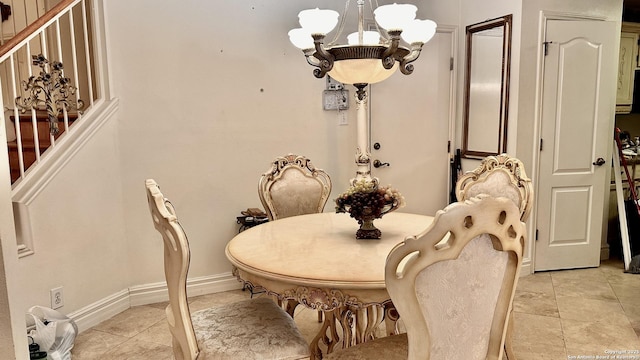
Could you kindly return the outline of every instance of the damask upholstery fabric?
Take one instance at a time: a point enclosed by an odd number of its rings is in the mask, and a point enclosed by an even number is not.
[[[322,186],[316,179],[305,176],[301,170],[292,168],[283,173],[281,180],[273,184],[270,190],[271,198],[279,219],[297,215],[317,213],[319,204],[322,196]]]
[[[482,181],[475,182],[467,187],[465,191],[465,199],[469,199],[477,196],[481,194],[487,194],[496,197],[505,197],[513,201],[516,206],[519,208],[522,200],[520,193],[516,186],[512,184],[509,174],[503,170],[496,170],[491,173]]]
[[[292,318],[271,300],[266,298],[257,298],[199,311],[192,314],[192,321],[200,353],[197,360],[270,360],[275,359],[288,360],[309,358],[309,347],[297,328]]]
[[[438,262],[422,270],[416,280],[416,292],[428,323],[431,340],[431,359],[463,359],[468,360],[485,359],[488,349],[489,335],[496,305],[503,281],[508,259],[508,253],[494,249],[489,235],[483,234],[470,241],[462,251],[458,259]]]
[[[374,360],[378,359],[391,360],[406,360],[408,356],[408,349],[407,334],[404,334],[388,336],[371,341],[361,344],[342,350],[333,352],[322,358],[328,360]]]

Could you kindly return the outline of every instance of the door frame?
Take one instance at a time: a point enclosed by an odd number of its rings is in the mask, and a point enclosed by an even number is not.
[[[551,20],[579,21],[607,21],[607,17],[597,16],[592,16],[581,14],[548,11],[542,10],[539,15],[538,38],[538,45],[536,69],[536,84],[534,114],[534,129],[532,149],[532,172],[531,176],[533,183],[535,198],[530,218],[531,226],[528,226],[528,235],[530,245],[524,255],[524,259],[529,259],[529,261],[523,261],[522,273],[534,273],[535,265],[535,258],[538,206],[537,198],[541,195],[539,191],[540,168],[540,155],[539,146],[541,139],[542,115],[542,103],[544,84],[544,42],[546,38],[547,23]],[[602,236],[606,235],[607,225],[604,220],[609,211],[604,211],[603,218]],[[610,182],[610,170],[605,176],[605,181]],[[608,152],[607,156],[610,160],[612,154]],[[608,208],[608,204],[606,200],[604,205]],[[601,247],[601,258],[603,251]]]
[[[453,159],[456,145],[455,138],[457,110],[457,96],[458,68],[458,41],[459,27],[454,25],[437,25],[436,33],[450,34],[451,38],[451,51],[450,56],[451,60],[450,71],[449,98],[448,127],[448,152],[449,164],[447,164],[447,179],[451,179],[451,168],[450,163]],[[369,146],[372,144],[372,128],[371,124],[372,114],[372,107],[370,103],[367,110],[370,124],[367,135]],[[448,198],[452,189],[450,180],[448,181],[446,197]],[[367,88],[371,101],[373,94],[370,84]],[[371,153],[371,147],[367,150]]]

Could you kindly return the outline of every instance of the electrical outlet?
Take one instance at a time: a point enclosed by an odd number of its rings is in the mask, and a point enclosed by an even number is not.
[[[64,305],[63,287],[56,287],[58,288],[51,289],[50,292],[51,308],[53,309],[57,309],[63,307]]]

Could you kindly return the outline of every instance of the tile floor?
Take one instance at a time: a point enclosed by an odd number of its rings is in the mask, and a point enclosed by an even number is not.
[[[640,360],[640,305],[640,275],[623,273],[621,262],[607,261],[598,268],[537,273],[520,279],[514,303],[515,320],[514,349],[518,360],[540,360],[595,359],[597,355],[615,357],[608,352],[626,352],[632,356],[623,358]],[[172,359],[171,338],[166,323],[164,312],[166,302],[134,307],[80,334],[77,338],[72,354],[74,360],[102,359],[155,360]],[[248,298],[248,293],[238,290],[190,298],[190,310],[194,311],[228,302]],[[305,337],[311,340],[319,328],[315,311],[299,307],[295,319]]]

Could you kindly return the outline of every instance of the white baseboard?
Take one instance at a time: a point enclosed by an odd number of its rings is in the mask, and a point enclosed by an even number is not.
[[[600,255],[600,261],[609,259],[610,255],[610,248],[609,244],[603,244],[605,245],[601,246]]]
[[[168,301],[168,294],[165,281],[142,285],[137,285],[120,291],[85,307],[67,315],[76,322],[80,333],[134,306],[144,305],[159,302]],[[216,275],[206,276],[188,279],[187,284],[187,291],[189,297],[238,289],[242,287],[239,281],[229,272]]]
[[[524,259],[522,264],[521,267],[520,273],[520,277],[529,275],[533,273],[533,271],[531,259]]]
[[[216,275],[191,278],[187,280],[187,292],[189,297],[226,291],[240,289],[242,284],[229,272]],[[129,288],[131,306],[137,306],[166,301],[168,301],[168,295],[166,282],[159,282],[150,284],[133,286]]]
[[[110,318],[131,307],[128,288],[116,293],[87,306],[77,311],[71,313],[67,315],[76,322],[79,332],[82,332]]]
[[[242,283],[230,272],[219,274],[219,275],[200,277],[187,280],[187,291],[189,297],[221,292],[240,289],[242,288]]]

